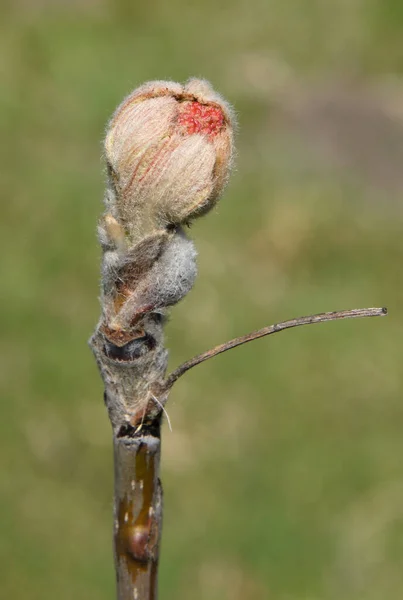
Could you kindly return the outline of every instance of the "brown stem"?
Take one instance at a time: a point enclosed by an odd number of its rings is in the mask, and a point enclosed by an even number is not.
[[[352,318],[383,316],[387,314],[387,308],[365,308],[340,311],[328,312],[297,318],[271,325],[245,335],[233,339],[192,358],[181,365],[174,371],[169,376],[165,381],[162,390],[167,392],[180,377],[193,367],[221,353],[253,340],[294,327],[310,324]]]
[[[155,431],[137,435],[133,429],[134,438],[128,437],[127,431],[123,437],[114,437],[115,486],[114,523],[115,558],[118,600],[157,600],[157,575],[162,518],[162,490],[159,478],[160,448],[159,422]]]

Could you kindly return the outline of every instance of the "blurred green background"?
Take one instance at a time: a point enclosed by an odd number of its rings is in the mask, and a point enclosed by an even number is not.
[[[109,600],[115,596],[112,557],[112,463],[110,433],[97,368],[86,343],[98,319],[99,250],[94,231],[102,209],[103,179],[101,144],[105,123],[122,97],[146,79],[186,80],[191,75],[206,77],[233,103],[239,117],[237,170],[219,207],[190,230],[199,251],[199,278],[194,290],[173,312],[167,332],[171,368],[191,356],[225,340],[270,323],[310,313],[358,307],[388,305],[388,319],[349,321],[299,329],[250,344],[198,367],[177,384],[168,407],[174,432],[163,431],[164,530],[160,574],[161,600],[395,600],[403,598],[403,423],[402,382],[403,286],[403,10],[401,0],[228,0],[193,3],[181,0],[137,2],[126,0],[2,0],[0,10],[0,69],[2,300],[0,539],[1,597],[17,600]]]

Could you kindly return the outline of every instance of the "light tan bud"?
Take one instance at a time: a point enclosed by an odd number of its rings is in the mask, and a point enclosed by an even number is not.
[[[132,239],[137,239],[158,229],[186,222],[208,211],[217,201],[228,179],[233,153],[233,113],[226,103],[205,80],[191,79],[185,86],[173,82],[155,81],[147,83],[132,92],[117,109],[110,122],[105,141],[105,150],[112,190],[113,215],[123,226]]]

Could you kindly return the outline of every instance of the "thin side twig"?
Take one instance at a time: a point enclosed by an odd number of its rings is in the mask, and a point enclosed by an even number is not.
[[[205,361],[231,349],[259,338],[291,328],[299,326],[330,321],[353,318],[384,316],[387,314],[387,308],[367,308],[328,312],[292,319],[265,327],[242,336],[235,338],[194,357],[181,365],[177,369],[171,373],[165,381],[164,391],[168,391],[180,377],[189,370]]]

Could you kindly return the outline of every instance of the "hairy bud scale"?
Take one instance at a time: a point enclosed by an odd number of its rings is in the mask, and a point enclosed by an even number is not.
[[[117,109],[110,122],[105,141],[105,152],[109,169],[111,185],[114,192],[114,216],[121,222],[130,238],[134,239],[169,225],[181,225],[208,211],[218,199],[227,181],[232,159],[233,136],[232,131],[232,114],[227,104],[215,93],[206,81],[192,79],[184,86],[171,82],[149,82],[131,93]]]

